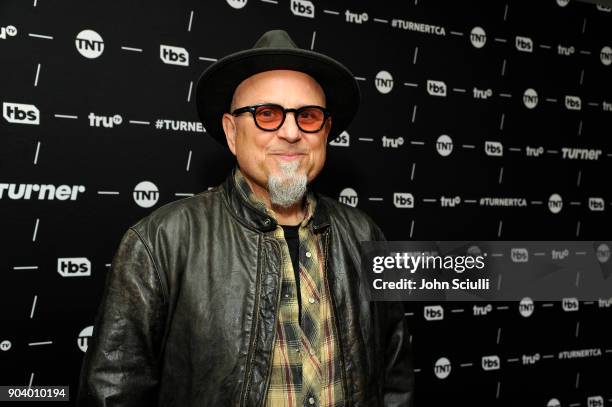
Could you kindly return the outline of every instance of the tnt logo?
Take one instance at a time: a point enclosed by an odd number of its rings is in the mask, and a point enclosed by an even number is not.
[[[341,133],[328,144],[330,145],[340,147],[349,147],[350,145],[350,134],[346,131],[344,131]]]
[[[603,407],[604,405],[604,401],[602,397],[603,396],[592,396],[587,398],[587,407]]]
[[[424,318],[428,321],[436,321],[443,320],[444,318],[444,312],[443,307],[439,305],[434,305],[436,306],[425,306],[424,309]]]
[[[515,39],[515,45],[517,50],[522,52],[526,52],[530,53],[533,52],[533,43],[532,39],[528,37],[516,36]]]
[[[538,103],[538,96],[537,92],[533,89],[529,88],[525,90],[523,97],[523,102],[528,109],[532,109],[536,107]]]
[[[427,92],[432,96],[446,97],[447,93],[447,88],[445,83],[441,81],[429,80],[427,80]]]
[[[605,46],[601,49],[600,54],[600,59],[603,65],[608,66],[612,64],[612,50],[609,46]]]
[[[14,37],[17,33],[17,31],[16,27],[12,25],[9,25],[5,27],[0,27],[0,39],[7,39],[7,37]]]
[[[596,254],[597,260],[601,263],[606,263],[610,258],[611,253],[608,245],[604,243],[603,243],[598,246],[596,250]]]
[[[356,207],[358,203],[358,196],[355,190],[351,188],[344,188],[340,193],[339,198],[339,202],[343,203],[349,206]]]
[[[559,400],[555,398],[553,398],[549,400],[546,406],[547,407],[561,407],[561,404]]]
[[[581,110],[581,101],[580,97],[576,96],[565,95],[565,107],[569,110]]]
[[[549,198],[548,203],[548,207],[552,214],[557,214],[561,211],[563,206],[563,202],[561,197],[559,194],[553,193]]]
[[[189,66],[189,54],[187,50],[181,47],[177,47],[165,45],[160,45],[160,57],[162,61],[166,64],[185,66]]]
[[[443,379],[447,378],[450,374],[451,370],[451,364],[449,360],[445,357],[441,357],[435,362],[434,367],[434,372],[435,376],[439,379]]]
[[[606,12],[610,13],[612,11],[612,7],[605,6],[598,4],[596,6],[597,10],[604,12]]]
[[[495,156],[499,157],[503,156],[503,146],[500,142],[492,141],[485,141],[485,151],[486,155],[491,156]]]
[[[599,197],[590,197],[588,201],[588,205],[590,210],[593,211],[604,211],[605,208],[605,204],[603,198]]]
[[[77,34],[75,41],[76,48],[81,55],[89,59],[94,59],[99,57],[103,53],[104,49],[104,42],[101,36],[96,32],[92,30],[86,29]]]
[[[57,263],[57,270],[59,274],[63,277],[82,277],[91,275],[91,262],[86,258],[58,258]]]
[[[453,142],[450,136],[446,135],[440,135],[437,140],[435,144],[437,152],[442,156],[444,157],[448,156],[452,153],[453,147]]]
[[[229,5],[233,8],[236,9],[240,9],[246,6],[247,2],[247,0],[226,0],[228,4]]]
[[[392,90],[393,86],[393,78],[389,72],[383,70],[383,71],[378,72],[375,78],[375,84],[376,88],[380,93],[384,94],[388,94]]]
[[[522,316],[526,318],[531,316],[533,314],[534,310],[534,303],[532,299],[528,297],[525,297],[520,301],[519,306],[519,312]]]
[[[567,6],[569,2],[569,0],[557,0],[557,2],[558,6],[563,7]]]
[[[33,105],[27,104],[12,103],[8,102],[3,102],[3,117],[10,123],[22,124],[39,125],[40,123],[40,113],[37,107]]]
[[[294,15],[303,17],[314,18],[315,16],[315,8],[314,4],[310,1],[306,0],[291,0],[291,10]]]
[[[571,298],[563,298],[562,301],[562,308],[565,312],[569,312],[578,311],[579,309],[579,303],[577,299],[578,298],[573,297]]]
[[[88,115],[89,123],[90,127],[100,127],[102,126],[106,128],[112,128],[121,124],[122,122],[122,117],[118,114],[111,117],[103,116],[97,116],[92,112]]]
[[[511,258],[512,262],[517,263],[523,263],[528,262],[529,257],[529,253],[527,249],[525,248],[512,248],[511,251]]]
[[[487,371],[498,370],[500,369],[500,360],[498,356],[496,355],[492,355],[490,356],[483,356],[481,360],[481,365],[483,370]]]
[[[410,193],[394,193],[393,196],[393,203],[396,208],[414,208],[414,198],[412,194]]]
[[[133,199],[140,207],[145,208],[149,208],[155,205],[159,198],[159,192],[157,186],[151,182],[147,181],[142,181],[135,186],[133,193]]]
[[[2,340],[4,341],[0,342],[0,350],[2,351],[6,351],[10,350],[12,345],[10,341],[8,340]]]
[[[472,45],[476,48],[483,48],[486,42],[486,34],[484,30],[480,27],[477,26],[472,29],[470,35],[470,40]]]
[[[87,351],[89,338],[91,338],[93,333],[93,326],[89,326],[85,328],[79,333],[79,335],[77,340],[77,344],[80,350],[85,353]]]

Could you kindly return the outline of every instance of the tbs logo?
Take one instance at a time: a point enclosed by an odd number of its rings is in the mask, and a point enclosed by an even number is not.
[[[290,3],[291,10],[294,15],[303,17],[314,18],[315,16],[315,9],[314,5],[311,1],[305,0],[291,0],[291,5]]]
[[[565,107],[569,110],[581,110],[581,106],[582,106],[580,97],[576,96],[565,95]]]
[[[529,254],[527,249],[525,248],[512,248],[511,251],[511,258],[512,262],[517,263],[523,263],[528,262]]]
[[[605,204],[603,198],[599,197],[590,197],[588,201],[588,205],[590,210],[593,211],[604,211],[605,208]]]
[[[40,113],[37,107],[33,105],[27,104],[12,103],[8,102],[3,102],[3,117],[10,123],[37,125],[41,124],[40,123]]]
[[[163,62],[167,64],[183,66],[189,66],[189,53],[185,48],[166,45],[160,45],[160,57]]]
[[[428,321],[434,321],[443,320],[444,318],[444,312],[443,307],[439,305],[434,305],[436,306],[425,306],[424,309],[424,318]]]
[[[86,258],[58,258],[57,263],[57,270],[59,274],[63,277],[76,277],[91,276],[91,265],[90,261]]]
[[[485,141],[485,151],[486,155],[491,156],[496,156],[500,157],[503,156],[503,146],[500,142],[492,141]]]
[[[446,97],[447,95],[447,88],[445,83],[441,81],[429,80],[427,80],[427,91],[431,96]]]
[[[604,401],[602,397],[603,396],[592,396],[587,398],[587,407],[603,407],[604,405]]]
[[[483,370],[488,371],[495,370],[499,370],[500,368],[500,361],[499,357],[495,355],[490,355],[492,356],[483,356],[481,360],[481,365]]]
[[[563,298],[562,301],[562,309],[566,312],[578,311],[579,307],[579,303],[577,299],[578,298],[573,297],[571,298]]]
[[[525,52],[529,52],[529,53],[533,52],[533,41],[528,37],[516,36],[515,39],[515,45],[518,51]]]
[[[394,193],[393,198],[393,203],[395,207],[400,208],[414,208],[414,198],[412,194],[410,193]]]
[[[349,147],[350,145],[350,135],[348,132],[344,131],[341,133],[328,144],[330,145],[340,147]]]

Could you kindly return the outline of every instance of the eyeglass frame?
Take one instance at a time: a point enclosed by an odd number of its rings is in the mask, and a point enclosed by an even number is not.
[[[327,108],[316,105],[308,105],[297,108],[286,108],[281,105],[273,103],[260,103],[258,104],[246,106],[235,109],[230,114],[235,117],[246,112],[250,112],[253,118],[255,125],[261,130],[270,132],[279,130],[283,126],[288,112],[294,112],[294,119],[299,130],[305,133],[316,133],[322,130],[329,117],[331,117],[331,113]],[[260,127],[255,116],[257,108],[262,107],[262,106],[277,107],[283,112],[283,117],[279,125],[273,129],[267,129]],[[323,112],[324,116],[321,127],[316,130],[307,131],[303,129],[298,122],[298,113],[308,108],[315,108],[319,109]]]

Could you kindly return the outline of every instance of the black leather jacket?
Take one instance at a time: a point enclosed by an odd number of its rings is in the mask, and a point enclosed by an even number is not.
[[[277,242],[265,233],[276,228],[276,221],[249,204],[238,191],[231,173],[223,184],[192,197],[167,204],[140,221],[126,232],[114,257],[81,371],[78,399],[79,406],[263,406],[268,383],[276,314],[280,296],[280,249]],[[367,302],[360,270],[359,241],[384,239],[382,232],[363,212],[316,193],[318,203],[310,225],[318,234],[323,232],[334,318],[339,337],[347,406],[410,406],[413,398],[413,373],[405,320],[401,303]]]

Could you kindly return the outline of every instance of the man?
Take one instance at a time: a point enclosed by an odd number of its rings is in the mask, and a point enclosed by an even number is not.
[[[368,302],[360,268],[359,241],[385,239],[381,231],[366,214],[313,191],[307,185],[319,174],[325,161],[328,136],[339,134],[351,120],[359,102],[359,89],[350,71],[335,60],[315,52],[299,49],[283,30],[265,32],[252,49],[229,55],[209,67],[200,77],[196,96],[199,114],[209,134],[228,146],[238,164],[222,185],[189,198],[164,205],[126,231],[113,261],[90,344],[82,366],[79,405],[111,406],[407,406],[412,404],[413,380],[405,322],[401,304]]]

